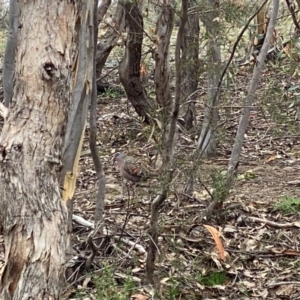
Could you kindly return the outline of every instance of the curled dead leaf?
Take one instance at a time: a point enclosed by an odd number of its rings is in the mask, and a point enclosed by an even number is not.
[[[219,258],[223,260],[223,261],[225,260],[224,247],[223,247],[221,239],[220,239],[218,230],[213,227],[209,225],[204,225],[206,224],[202,225],[210,232],[216,244],[217,249],[219,253]]]

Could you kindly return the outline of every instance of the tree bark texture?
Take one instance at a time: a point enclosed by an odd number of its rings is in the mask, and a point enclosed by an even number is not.
[[[15,58],[15,54],[17,41],[18,19],[18,15],[19,11],[18,6],[19,6],[18,1],[10,0],[9,13],[9,25],[7,41],[5,51],[3,63],[3,81],[4,99],[4,103],[7,108],[12,100],[13,94],[13,82],[14,76]]]
[[[151,205],[151,212],[149,232],[150,239],[147,254],[146,267],[144,280],[144,284],[154,284],[154,269],[158,243],[158,230],[159,210],[161,206],[166,199],[168,195],[173,176],[173,168],[174,154],[177,132],[177,124],[179,113],[181,95],[180,95],[182,58],[181,53],[181,44],[177,42],[175,52],[176,74],[175,98],[174,103],[170,103],[170,107],[172,107],[172,112],[168,121],[165,131],[163,154],[163,162],[160,181],[161,183],[161,189],[157,196],[153,201]],[[182,38],[187,17],[187,3],[183,0],[182,3],[181,14],[182,12],[181,23],[178,31],[177,40]],[[172,27],[174,15],[169,19],[172,20],[171,27]],[[161,11],[164,12],[164,6]],[[172,12],[168,10],[169,13]]]
[[[103,0],[99,2],[101,3],[100,4],[98,8],[97,9],[97,24],[99,25],[103,19],[108,9],[111,4],[111,0]]]
[[[76,34],[80,22],[79,13],[83,12],[80,1],[36,1],[19,1],[19,26],[16,57],[14,97],[0,137],[0,179],[1,183],[0,196],[0,219],[3,230],[5,246],[5,263],[0,282],[0,299],[24,300],[29,299],[60,299],[61,284],[69,241],[67,233],[67,213],[65,205],[61,200],[59,176],[62,166],[61,162],[63,139],[65,134],[68,114],[72,102],[73,82],[72,71],[77,71]]]
[[[129,101],[133,106],[138,115],[144,118],[147,123],[151,123],[151,118],[150,118],[152,109],[150,100],[147,96],[146,92],[142,84],[140,74],[140,67],[142,50],[143,34],[143,17],[137,4],[133,4],[129,2],[124,2],[125,17],[125,21],[127,32],[126,46],[124,56],[119,67],[120,78],[126,92]]]
[[[68,113],[68,121],[64,141],[62,158],[63,164],[60,181],[63,188],[62,196],[63,200],[67,201],[68,209],[68,230],[72,233],[72,200],[75,190],[77,177],[79,172],[78,167],[87,118],[88,108],[90,101],[92,89],[92,85],[94,52],[94,20],[93,16],[94,8],[94,0],[89,0],[82,3],[80,10],[81,16],[78,20],[76,27],[77,32],[75,42],[77,46],[76,61],[73,75],[73,92],[72,94],[73,100]]]
[[[172,106],[172,99],[170,89],[170,75],[169,58],[169,54],[170,40],[174,24],[174,11],[171,5],[162,5],[161,12],[158,18],[156,26],[157,43],[154,55],[155,63],[155,67],[154,78],[155,84],[156,98],[158,105],[164,109],[166,119],[168,119],[171,112]]]
[[[199,34],[200,30],[199,21],[199,13],[189,13],[187,21],[185,25],[184,32],[181,44],[182,54],[182,71],[181,69],[182,75],[181,100],[184,104],[188,98],[189,100],[185,105],[183,110],[184,114],[185,128],[189,130],[192,128],[196,119],[196,111],[195,106],[196,96],[188,97],[192,94],[197,90],[199,73]],[[189,8],[193,7],[197,5],[197,0],[188,0],[188,6]]]
[[[118,2],[113,20],[113,22],[114,26],[109,27],[108,29],[97,45],[96,62],[96,75],[97,81],[100,76],[104,65],[112,49],[114,48],[118,41],[125,27],[125,22],[124,9],[123,5],[119,2]]]
[[[219,105],[220,94],[217,88],[220,77],[221,69],[220,70],[221,62],[220,31],[220,23],[219,19],[220,13],[220,4],[219,0],[207,0],[209,11],[206,18],[204,16],[203,21],[207,31],[209,38],[207,49],[207,60],[209,64],[207,98],[206,105],[204,112],[204,118],[201,132],[197,147],[201,147],[202,151],[204,157],[210,157],[215,155],[216,148],[215,129],[217,125],[218,117],[218,110],[217,106]]]

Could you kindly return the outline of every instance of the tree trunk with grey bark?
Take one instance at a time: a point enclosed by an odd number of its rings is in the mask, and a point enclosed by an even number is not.
[[[156,94],[160,93],[158,97],[161,104],[164,104],[164,126],[163,146],[162,153],[163,161],[160,179],[161,187],[160,191],[151,204],[151,213],[149,231],[150,238],[148,247],[144,283],[147,284],[154,284],[154,274],[155,260],[157,251],[158,239],[158,232],[159,210],[161,206],[166,199],[168,195],[173,176],[173,169],[174,153],[176,138],[177,122],[179,114],[180,100],[181,76],[180,77],[181,67],[181,59],[180,44],[176,44],[176,49],[175,58],[177,66],[176,75],[176,92],[174,104],[172,100],[170,90],[169,75],[169,51],[170,39],[174,23],[174,8],[167,0],[167,4],[163,4],[161,8],[161,13],[158,18],[156,32],[159,33],[157,48],[154,57],[156,61]],[[182,36],[186,18],[184,18],[178,32],[178,36]],[[183,9],[186,8],[184,16],[187,16],[187,7],[183,5]],[[158,71],[162,71],[161,75]]]
[[[218,107],[220,95],[217,90],[217,86],[220,78],[221,69],[220,68],[221,63],[220,32],[220,21],[219,0],[207,0],[209,10],[203,18],[203,21],[207,31],[209,39],[207,49],[207,62],[209,70],[208,73],[208,78],[207,97],[206,106],[204,112],[204,118],[201,133],[198,142],[197,147],[201,147],[203,157],[210,157],[215,155],[216,148],[215,131],[218,119]]]
[[[68,120],[63,147],[62,160],[63,164],[61,172],[60,180],[62,188],[62,196],[68,207],[68,231],[72,232],[73,197],[75,190],[77,177],[79,172],[78,167],[85,129],[86,125],[89,102],[91,97],[92,87],[92,81],[94,64],[92,63],[94,59],[94,32],[93,11],[93,1],[89,0],[82,7],[83,11],[89,12],[81,18],[81,22],[76,37],[77,52],[76,73],[74,73],[73,88],[73,101],[68,114]]]
[[[65,204],[62,200],[59,177],[62,167],[62,151],[69,110],[73,102],[74,78],[80,76],[77,51],[81,35],[76,31],[78,27],[85,26],[87,19],[94,19],[89,10],[94,1],[90,0],[83,4],[79,1],[45,1],[19,1],[19,22],[18,41],[16,53],[15,80],[14,96],[0,136],[0,178],[1,182],[0,197],[0,218],[3,229],[5,248],[5,263],[0,281],[0,299],[26,300],[31,299],[60,299],[64,270],[70,241],[67,232],[67,212]],[[87,86],[80,93],[85,94]],[[88,70],[83,74],[88,78]]]
[[[13,95],[13,82],[14,76],[15,58],[15,54],[17,42],[18,18],[19,10],[18,5],[19,7],[18,1],[10,0],[9,13],[9,25],[7,41],[4,55],[3,66],[3,80],[4,102],[5,106],[8,107],[12,99]]]
[[[190,13],[188,15],[181,44],[182,50],[182,74],[181,101],[183,106],[184,120],[184,124],[185,128],[189,130],[195,125],[196,117],[196,112],[195,105],[196,97],[195,95],[191,96],[197,89],[198,84],[199,70],[199,33],[200,29],[199,24],[199,13]],[[188,0],[188,7],[190,8],[196,6],[198,1],[196,0]],[[187,103],[184,102],[188,99]]]
[[[96,200],[96,205],[94,217],[95,223],[95,228],[99,228],[99,233],[102,234],[102,225],[104,211],[105,189],[106,179],[102,163],[100,159],[99,153],[97,147],[97,94],[96,71],[96,58],[98,34],[98,24],[97,7],[98,1],[95,1],[94,20],[94,52],[93,63],[94,67],[93,69],[92,90],[90,110],[90,135],[89,144],[91,152],[98,181],[98,190]]]
[[[156,100],[158,105],[163,108],[164,118],[168,119],[170,113],[172,108],[172,98],[170,88],[170,68],[169,63],[170,49],[170,40],[174,24],[174,13],[172,9],[171,5],[162,5],[160,14],[157,21],[156,29],[155,33],[157,38],[157,45],[154,54],[155,66],[154,77],[156,96]]]
[[[129,101],[133,106],[137,114],[144,119],[147,123],[151,123],[151,117],[153,109],[152,105],[141,82],[140,68],[143,37],[143,18],[137,3],[124,2],[125,20],[127,35],[124,55],[119,67],[119,72],[121,81]]]
[[[112,22],[114,25],[109,27],[108,29],[97,45],[96,60],[96,77],[98,81],[104,65],[111,51],[115,46],[122,35],[125,27],[125,19],[124,8],[120,1],[118,2],[114,17]]]

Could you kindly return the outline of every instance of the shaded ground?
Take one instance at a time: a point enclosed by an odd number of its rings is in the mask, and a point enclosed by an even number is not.
[[[84,278],[93,278],[94,271],[105,279],[104,266],[110,265],[116,287],[114,292],[119,291],[125,298],[109,297],[105,299],[130,299],[130,294],[144,295],[146,299],[300,299],[299,269],[300,265],[299,236],[299,206],[292,213],[286,214],[275,208],[275,204],[287,197],[293,200],[299,196],[299,168],[300,147],[298,111],[297,105],[291,105],[295,96],[288,89],[298,77],[281,77],[277,68],[268,66],[264,72],[256,106],[253,108],[241,159],[238,177],[222,211],[215,213],[213,221],[203,219],[205,209],[209,203],[213,180],[210,176],[226,169],[240,114],[240,107],[251,76],[251,65],[223,94],[232,95],[221,111],[221,126],[218,132],[219,140],[218,155],[215,159],[202,162],[197,173],[199,180],[192,198],[184,201],[182,192],[189,171],[190,157],[195,146],[195,133],[180,132],[176,152],[176,171],[170,195],[161,210],[160,223],[159,253],[156,265],[157,293],[151,298],[152,289],[141,286],[145,265],[145,255],[135,248],[136,243],[147,249],[150,205],[159,187],[159,182],[154,179],[137,188],[134,196],[130,190],[130,196],[111,161],[112,153],[120,150],[139,157],[149,162],[157,147],[153,140],[148,140],[151,130],[140,123],[124,97],[99,97],[99,111],[98,124],[99,130],[98,147],[103,160],[107,177],[107,189],[105,213],[105,226],[110,233],[105,240],[105,244],[95,260],[92,272],[78,280],[67,292],[72,299],[79,299],[78,284],[83,285],[80,290],[87,299],[104,299],[96,290],[102,287],[91,279],[84,285]],[[92,162],[86,143],[80,163],[81,167],[76,196],[74,213],[92,221],[96,186]],[[90,252],[85,240],[90,230],[75,223],[74,230],[75,248],[82,262]],[[209,224],[220,232],[227,255],[226,263],[219,260],[213,239],[202,224]],[[129,292],[124,288],[128,278],[136,283]],[[203,106],[200,99],[198,106],[198,120],[201,125]],[[121,236],[134,243],[130,245],[120,240]],[[275,81],[270,83],[270,74]],[[82,268],[77,270],[82,276]],[[280,113],[276,115],[275,107]],[[267,224],[263,220],[272,221]]]

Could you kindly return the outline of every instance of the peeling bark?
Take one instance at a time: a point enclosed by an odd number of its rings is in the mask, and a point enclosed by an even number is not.
[[[9,27],[7,40],[3,62],[3,80],[4,102],[5,106],[8,107],[12,99],[13,95],[13,82],[14,76],[15,58],[15,54],[17,41],[18,19],[19,10],[18,6],[18,1],[10,0],[9,13]]]
[[[5,263],[0,281],[0,299],[26,300],[31,299],[60,299],[66,253],[69,248],[69,237],[67,233],[67,212],[65,204],[61,200],[59,176],[62,168],[62,150],[68,114],[73,98],[73,81],[72,72],[78,69],[76,34],[79,25],[80,15],[86,12],[80,1],[36,1],[19,1],[20,10],[18,38],[16,56],[14,97],[0,137],[0,179],[1,183],[0,196],[0,217],[5,243]]]
[[[62,157],[63,165],[60,181],[63,188],[63,200],[67,202],[68,208],[68,231],[72,233],[72,222],[73,200],[72,200],[75,190],[77,177],[79,172],[78,167],[83,140],[83,136],[85,131],[89,102],[91,97],[92,87],[93,62],[94,52],[94,36],[93,9],[94,1],[90,0],[81,5],[81,11],[82,17],[78,19],[77,28],[77,33],[76,38],[74,37],[78,52],[77,51],[76,65],[74,65],[73,82],[72,91],[73,89],[73,101],[68,113],[68,121],[64,141]]]

